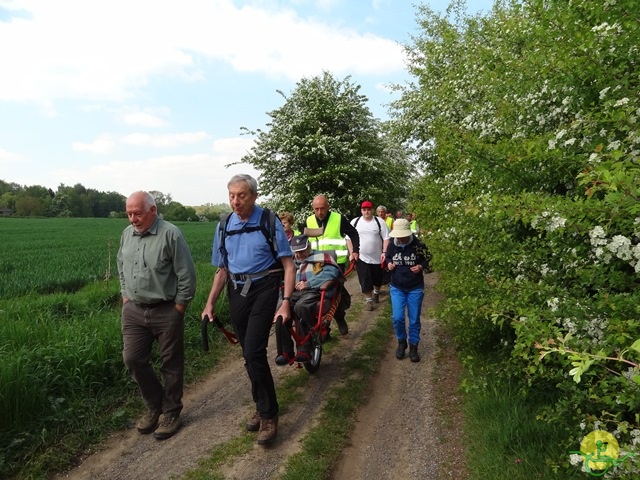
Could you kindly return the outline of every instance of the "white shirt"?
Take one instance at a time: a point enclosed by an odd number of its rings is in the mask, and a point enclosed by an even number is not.
[[[359,258],[364,262],[370,264],[380,264],[383,251],[383,240],[389,240],[389,231],[385,222],[378,219],[377,223],[374,216],[368,221],[363,217],[357,217],[351,220],[351,224],[355,226],[359,234],[360,242]],[[377,225],[379,221],[380,226]]]

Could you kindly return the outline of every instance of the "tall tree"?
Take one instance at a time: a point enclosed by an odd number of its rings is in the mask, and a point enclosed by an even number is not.
[[[260,183],[261,193],[269,198],[269,205],[276,209],[296,212],[298,219],[309,210],[313,196],[322,193],[327,195],[333,209],[345,214],[351,212],[365,196],[379,202],[398,203],[404,195],[409,175],[409,163],[404,151],[386,135],[382,122],[374,117],[366,105],[368,98],[360,93],[360,86],[352,83],[349,76],[339,82],[328,71],[319,76],[302,79],[289,97],[278,91],[285,101],[283,106],[269,113],[271,120],[267,125],[270,129],[253,131],[243,128],[246,133],[256,136],[256,144],[238,163],[248,163],[261,172]],[[389,182],[391,178],[402,180]]]

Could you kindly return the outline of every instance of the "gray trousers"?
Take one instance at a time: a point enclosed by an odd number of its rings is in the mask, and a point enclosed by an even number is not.
[[[175,308],[175,304],[168,303],[149,308],[144,308],[129,301],[122,306],[123,359],[126,367],[139,388],[141,394],[148,408],[155,409],[161,408],[164,413],[180,413],[183,406],[182,402],[184,379],[184,315]],[[158,379],[151,362],[152,345],[157,339],[159,349],[160,367],[163,383]]]

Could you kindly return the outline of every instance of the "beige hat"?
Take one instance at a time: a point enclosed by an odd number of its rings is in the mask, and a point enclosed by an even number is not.
[[[390,237],[395,238],[401,238],[410,236],[412,233],[409,222],[405,219],[398,219],[393,223],[392,230],[389,234]]]

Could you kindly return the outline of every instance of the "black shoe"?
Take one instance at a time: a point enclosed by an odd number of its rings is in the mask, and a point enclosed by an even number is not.
[[[410,360],[415,363],[420,361],[421,360],[418,352],[418,346],[417,344],[413,344],[411,345],[410,346]]]
[[[403,359],[405,356],[405,352],[407,348],[407,341],[405,340],[399,340],[398,342],[398,346],[396,350],[396,358],[399,359]]]
[[[283,366],[288,365],[292,363],[293,354],[291,353],[283,352],[283,353],[277,356],[275,360],[276,365],[281,366]]]
[[[295,362],[302,363],[307,363],[311,361],[311,359],[310,355],[306,352],[302,351],[298,351],[294,359]]]
[[[348,326],[345,320],[336,318],[335,320],[338,326],[339,331],[341,335],[344,335],[348,334]]]

